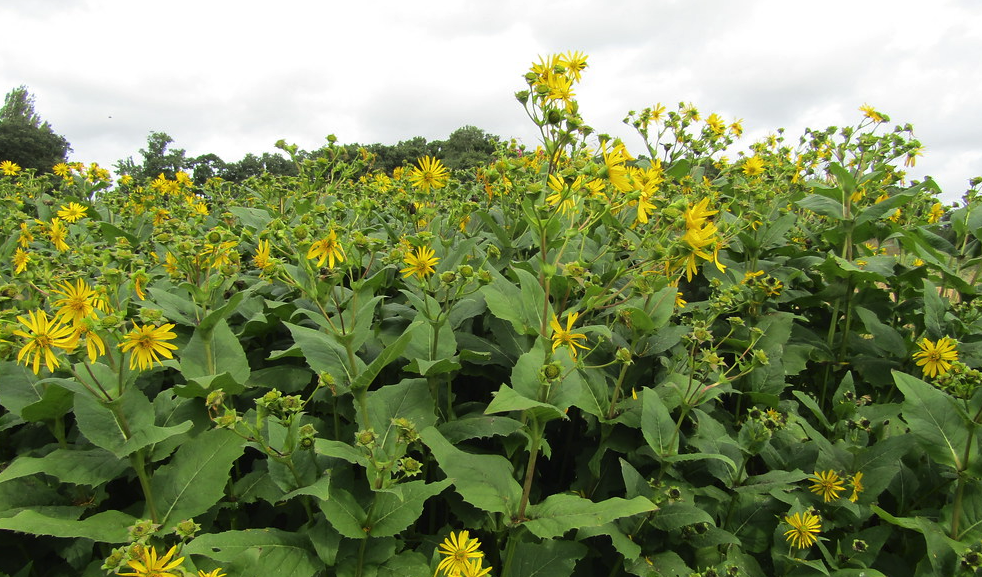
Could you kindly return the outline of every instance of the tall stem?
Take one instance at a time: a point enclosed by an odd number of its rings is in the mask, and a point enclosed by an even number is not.
[[[519,520],[526,520],[525,513],[528,504],[538,452],[540,448],[543,431],[543,427],[533,418],[532,427],[529,429],[532,434],[532,439],[529,450],[529,456],[523,486],[523,491],[517,515]]]

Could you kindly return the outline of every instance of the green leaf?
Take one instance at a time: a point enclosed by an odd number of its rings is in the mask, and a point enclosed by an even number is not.
[[[609,538],[616,551],[628,561],[634,560],[640,557],[642,550],[641,546],[636,543],[614,522],[609,522],[602,525],[591,527],[585,527],[578,530],[574,541],[581,541],[587,538],[600,536]]]
[[[647,387],[642,390],[642,432],[645,439],[656,455],[662,457],[677,454],[679,446],[679,439],[675,429],[676,425],[662,399],[655,390]]]
[[[188,293],[172,288],[167,290],[151,287],[146,290],[152,298],[153,305],[148,308],[159,308],[167,319],[187,326],[197,326],[199,310],[193,299]]]
[[[562,536],[570,530],[585,527],[596,527],[620,518],[653,511],[657,508],[650,500],[644,497],[638,497],[628,500],[616,497],[600,502],[594,502],[575,495],[565,494],[557,494],[547,498],[542,502],[528,507],[526,514],[529,520],[523,524],[530,532],[542,539],[549,539]]]
[[[894,371],[894,381],[906,398],[902,406],[902,416],[909,426],[913,435],[925,451],[935,462],[953,467],[960,472],[963,468],[962,459],[968,442],[969,419],[955,399],[927,383],[908,374]],[[974,442],[969,459],[979,453]]]
[[[513,411],[528,411],[535,414],[537,420],[544,422],[565,418],[564,412],[553,405],[536,401],[523,396],[503,383],[484,413],[488,414],[501,413]]]
[[[705,510],[690,504],[682,503],[670,503],[663,506],[650,517],[650,523],[654,526],[665,531],[671,531],[679,529],[684,526],[691,525],[698,523],[707,523],[714,526],[714,520]]]
[[[85,519],[79,520],[51,517],[33,510],[23,510],[12,517],[0,519],[0,529],[15,531],[32,534],[75,539],[89,539],[93,541],[107,543],[123,543],[129,541],[128,528],[136,523],[138,519],[116,510],[103,511]]]
[[[859,316],[866,328],[873,337],[872,341],[875,346],[882,350],[895,356],[902,356],[906,350],[907,346],[905,341],[898,331],[891,326],[881,322],[876,314],[868,309],[856,305],[853,310]]]
[[[945,317],[946,309],[936,286],[927,279],[923,279],[923,285],[922,296],[924,303],[924,321],[925,327],[933,340],[936,340],[945,335]]]
[[[478,455],[465,452],[454,447],[433,426],[420,431],[421,439],[431,450],[441,468],[452,481],[456,490],[465,501],[485,511],[512,515],[516,510],[522,495],[522,488],[514,478],[511,463],[501,455]]]
[[[320,501],[328,500],[330,495],[330,487],[332,479],[328,470],[324,475],[311,484],[297,489],[286,494],[279,501],[284,502],[297,496],[310,496],[315,498]]]
[[[330,457],[341,459],[353,464],[357,464],[368,467],[368,462],[367,457],[364,452],[356,448],[349,444],[340,441],[316,438],[315,440],[314,449],[317,454],[324,455]]]
[[[499,416],[468,415],[453,421],[441,423],[437,426],[440,433],[450,442],[455,444],[468,439],[477,438],[483,438],[495,436],[508,436],[522,428],[522,422],[507,417]]]
[[[799,200],[795,203],[804,208],[814,212],[831,218],[840,221],[844,219],[843,208],[842,202],[819,194],[811,194]]]
[[[417,334],[417,327],[423,325],[423,321],[417,321],[410,325],[398,339],[385,347],[381,353],[363,370],[359,374],[357,378],[351,383],[351,389],[356,390],[369,387],[381,371],[385,367],[400,357],[408,345]]]
[[[68,413],[73,406],[74,392],[53,383],[43,387],[43,393],[41,399],[24,407],[20,412],[20,417],[29,422],[38,422],[56,419]]]
[[[273,528],[266,528],[201,535],[189,542],[182,550],[182,555],[200,555],[213,559],[222,564],[228,564],[240,560],[248,560],[242,573],[233,573],[237,575],[263,577],[274,575],[278,577],[312,577],[323,570],[323,565],[313,552],[309,540],[301,533],[285,531]]]
[[[352,494],[342,487],[338,486],[332,489],[331,499],[317,502],[319,507],[336,531],[345,537],[353,539],[365,539],[369,536],[366,529],[367,523],[367,514]]]
[[[524,542],[516,543],[510,575],[524,577],[568,577],[573,574],[576,563],[587,554],[588,548],[582,544],[570,541],[558,540],[548,540],[540,543]]]
[[[127,469],[128,463],[105,450],[96,448],[87,450],[58,449],[41,458],[19,456],[0,473],[0,483],[25,476],[41,473],[53,476],[62,482],[95,487],[114,479]]]
[[[180,371],[187,380],[227,373],[238,383],[243,384],[248,380],[250,373],[249,363],[241,344],[224,319],[220,319],[209,329],[199,326],[180,355]]]
[[[244,451],[244,441],[233,432],[223,429],[211,429],[184,443],[177,451],[172,461],[156,470],[150,482],[161,523],[175,523],[204,513],[223,497],[231,465]]]
[[[285,322],[283,324],[290,330],[295,341],[303,353],[307,363],[316,373],[327,372],[340,383],[349,383],[353,382],[348,364],[348,357],[345,348],[329,335],[316,330]],[[359,367],[359,373],[365,369],[364,362],[356,357],[356,363]]]
[[[176,435],[185,433],[193,427],[193,422],[189,420],[170,427],[160,427],[155,425],[155,412],[153,406],[140,389],[129,387],[122,396],[109,403],[102,402],[89,395],[76,395],[74,411],[79,431],[95,445],[109,451],[121,458],[150,445],[158,443]]]
[[[380,537],[393,536],[403,531],[415,522],[422,513],[424,504],[426,500],[438,494],[452,484],[448,478],[444,480],[428,484],[424,481],[403,482],[398,485],[402,496],[386,492],[376,493],[369,535],[373,537]]]
[[[413,423],[418,431],[436,424],[437,420],[434,403],[426,379],[406,379],[396,384],[386,386],[366,394],[367,421],[379,436],[386,439],[386,448],[395,447],[398,435],[394,431],[393,419],[404,418]],[[358,414],[359,422],[365,421],[359,408]]]

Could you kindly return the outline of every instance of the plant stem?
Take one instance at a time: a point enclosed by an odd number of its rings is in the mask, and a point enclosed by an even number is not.
[[[517,516],[519,520],[526,520],[525,513],[528,504],[534,473],[537,457],[541,443],[543,432],[543,426],[538,423],[533,416],[533,422],[530,431],[532,434],[532,441],[529,450],[529,456],[523,486],[523,491],[519,507]]]

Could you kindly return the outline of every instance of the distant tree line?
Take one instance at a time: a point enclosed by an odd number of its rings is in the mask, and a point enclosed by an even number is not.
[[[35,98],[23,85],[14,89],[5,96],[4,103],[0,111],[0,161],[10,161],[16,164],[22,169],[35,169],[38,174],[50,172],[55,165],[65,161],[71,149],[69,142],[61,135],[56,134],[48,122],[42,121],[34,108]]]

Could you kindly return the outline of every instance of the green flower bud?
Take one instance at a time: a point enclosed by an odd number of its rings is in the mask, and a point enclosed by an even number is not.
[[[201,526],[193,521],[193,519],[187,519],[180,522],[173,528],[173,532],[183,540],[189,540],[194,538],[197,531],[201,531]]]

